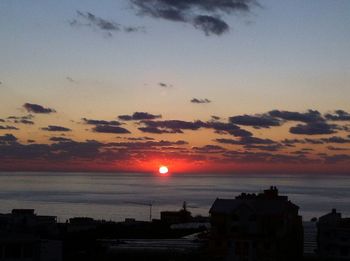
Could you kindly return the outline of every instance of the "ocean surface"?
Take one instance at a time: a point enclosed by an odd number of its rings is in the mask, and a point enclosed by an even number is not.
[[[185,200],[189,209],[194,215],[208,215],[209,208],[216,198],[233,198],[242,192],[252,193],[261,191],[271,186],[277,186],[281,195],[287,195],[292,202],[300,206],[300,212],[305,222],[313,217],[319,217],[334,208],[342,212],[344,216],[350,216],[350,177],[342,176],[270,175],[202,174],[175,174],[164,176],[154,174],[120,173],[67,173],[45,172],[36,173],[12,172],[0,172],[0,213],[7,213],[16,208],[34,208],[39,215],[55,215],[62,222],[71,217],[92,217],[98,219],[120,221],[126,218],[135,218],[139,220],[150,220],[150,204],[152,204],[152,218],[159,218],[161,210],[179,210]]]

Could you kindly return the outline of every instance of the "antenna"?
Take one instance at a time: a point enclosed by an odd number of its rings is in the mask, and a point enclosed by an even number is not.
[[[143,202],[137,202],[127,201],[129,202],[125,202],[125,203],[138,205],[149,206],[149,219],[151,223],[152,220],[152,207],[153,205],[150,201],[149,203]]]

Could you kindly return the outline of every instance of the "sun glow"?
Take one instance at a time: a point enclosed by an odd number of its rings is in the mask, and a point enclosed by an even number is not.
[[[162,174],[167,174],[169,170],[168,169],[166,166],[161,166],[159,169],[159,173]]]

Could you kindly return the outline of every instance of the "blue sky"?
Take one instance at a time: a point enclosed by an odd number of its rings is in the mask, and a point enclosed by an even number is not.
[[[136,111],[145,111],[155,114],[162,114],[164,118],[186,120],[207,119],[214,114],[224,118],[240,114],[259,114],[275,109],[304,112],[310,108],[325,113],[340,109],[350,111],[348,99],[350,95],[350,54],[349,50],[350,36],[350,1],[308,0],[279,1],[275,0],[259,0],[260,6],[253,6],[250,12],[237,12],[223,15],[222,19],[230,26],[230,31],[221,35],[207,35],[190,24],[137,14],[136,7],[128,0],[80,1],[1,0],[0,5],[0,89],[1,117],[24,113],[22,104],[30,102],[55,108],[60,113],[48,118],[39,118],[37,123],[70,125],[83,117],[111,119],[121,114],[129,114]],[[91,13],[99,18],[126,26],[143,27],[140,31],[130,33],[110,31],[112,35],[95,27],[84,26],[85,20],[76,12]],[[23,137],[39,136],[41,131],[21,129],[19,136]],[[196,105],[189,102],[192,98],[209,99],[212,103]],[[72,27],[70,23],[77,19],[80,25]],[[279,130],[269,136],[283,136]],[[159,86],[161,82],[173,87],[163,88]]]

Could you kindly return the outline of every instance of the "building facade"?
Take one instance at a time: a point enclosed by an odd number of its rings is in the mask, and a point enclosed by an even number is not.
[[[331,212],[319,218],[317,225],[318,229],[318,234],[317,238],[318,244],[318,253],[319,257],[323,260],[350,260],[350,218],[342,218],[342,215],[334,209]]]
[[[211,224],[212,227],[209,246],[213,256],[218,260],[261,261],[277,261],[301,260],[303,253],[303,232],[302,219],[298,213],[299,207],[289,201],[286,196],[280,196],[276,187],[272,187],[259,194],[247,194],[243,193],[234,199],[216,199],[210,210]]]

